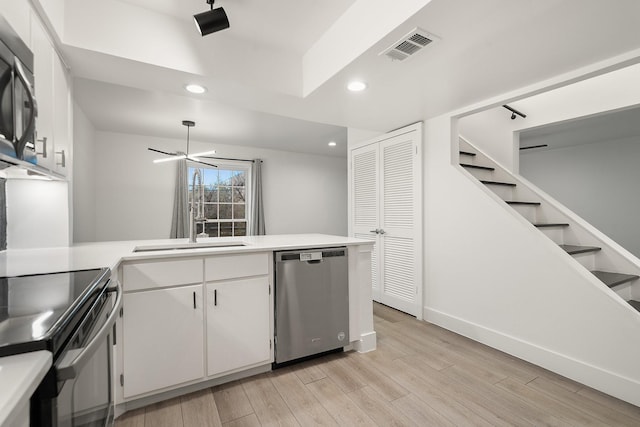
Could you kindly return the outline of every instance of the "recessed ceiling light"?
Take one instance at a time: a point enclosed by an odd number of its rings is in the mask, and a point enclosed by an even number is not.
[[[189,84],[185,86],[185,89],[190,92],[196,94],[201,94],[205,92],[206,92],[206,88],[200,85],[196,84]]]
[[[330,141],[328,144],[328,146],[333,147],[337,146],[337,143],[334,141]]]
[[[350,91],[355,92],[363,91],[367,88],[367,84],[361,81],[352,81],[347,85],[347,89]]]

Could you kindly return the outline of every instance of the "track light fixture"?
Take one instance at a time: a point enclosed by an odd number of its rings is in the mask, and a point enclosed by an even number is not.
[[[526,115],[515,109],[505,104],[501,106],[503,107],[511,112],[511,120],[514,120],[519,116],[523,118],[526,118]]]
[[[196,26],[201,35],[204,36],[230,27],[229,21],[227,15],[222,7],[213,9],[214,0],[206,0],[206,3],[210,5],[211,10],[194,15]]]

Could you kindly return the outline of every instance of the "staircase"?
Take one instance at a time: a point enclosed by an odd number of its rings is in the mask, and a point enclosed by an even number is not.
[[[636,264],[622,256],[614,249],[590,233],[552,204],[538,196],[539,195],[522,183],[517,183],[517,178],[499,166],[464,139],[460,137],[459,165],[493,192],[509,206],[523,216],[537,229],[555,242],[568,254],[572,256],[606,286],[613,290],[634,309],[640,312],[640,280],[640,264]]]

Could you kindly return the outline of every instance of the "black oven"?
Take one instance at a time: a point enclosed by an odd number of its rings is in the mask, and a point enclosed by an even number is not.
[[[121,300],[121,291],[115,280],[110,280],[110,270],[106,268],[39,275],[0,278],[0,327],[4,321],[8,327],[0,330],[0,356],[44,349],[51,351],[53,355],[53,365],[30,399],[30,426],[112,426],[114,418],[114,405],[112,377],[113,363],[114,327]]]
[[[35,122],[37,114],[37,104],[35,98],[33,69],[34,61],[33,54],[10,26],[4,18],[0,15],[0,154],[37,164],[35,149]]]

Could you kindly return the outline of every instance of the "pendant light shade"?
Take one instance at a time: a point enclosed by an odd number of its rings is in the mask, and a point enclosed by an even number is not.
[[[211,5],[211,10],[194,15],[196,26],[201,35],[204,36],[230,27],[229,21],[227,15],[222,7],[213,9],[213,1],[209,0],[206,2]]]

